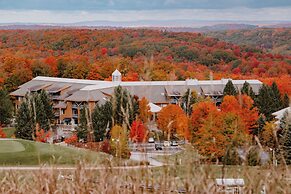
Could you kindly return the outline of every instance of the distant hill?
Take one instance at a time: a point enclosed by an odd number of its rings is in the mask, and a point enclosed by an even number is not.
[[[264,49],[274,54],[278,54],[291,55],[291,28],[254,28],[256,29],[241,30],[225,31],[207,32],[206,35],[228,42],[240,45],[252,46]]]

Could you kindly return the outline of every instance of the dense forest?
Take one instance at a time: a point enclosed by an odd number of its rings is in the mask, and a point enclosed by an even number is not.
[[[291,55],[291,28],[256,28],[254,29],[242,30],[222,31],[212,32],[206,33],[210,36],[229,42],[240,45],[249,45],[267,50],[268,51],[275,54],[280,54]]]
[[[291,55],[272,54],[257,46],[238,46],[232,43],[223,42],[216,38],[212,38],[199,33],[178,33],[154,30],[136,29],[101,30],[53,29],[49,30],[0,30],[0,87],[4,87],[10,92],[23,83],[38,75],[53,76],[86,79],[110,79],[111,74],[116,67],[122,72],[124,81],[137,80],[182,80],[187,78],[208,79],[211,71],[215,80],[228,77],[235,79],[259,79],[265,83],[270,84],[275,80],[281,92],[291,94]],[[290,30],[281,30],[275,30],[277,39],[282,39],[290,36]],[[244,33],[245,38],[249,37],[248,33]],[[270,43],[266,39],[265,44]]]

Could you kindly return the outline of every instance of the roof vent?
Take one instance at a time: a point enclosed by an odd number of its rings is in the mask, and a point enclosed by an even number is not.
[[[116,69],[112,74],[112,81],[115,82],[121,82],[122,78],[122,76],[120,72]]]

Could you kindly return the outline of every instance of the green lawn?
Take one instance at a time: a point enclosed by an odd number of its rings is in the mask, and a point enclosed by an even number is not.
[[[10,128],[3,128],[3,132],[6,134],[7,138],[11,138],[14,134],[16,129],[12,127],[8,127]]]
[[[46,164],[69,165],[76,164],[76,162],[81,161],[91,164],[99,165],[122,165],[128,161],[124,160],[120,160],[113,158],[109,155],[104,153],[99,152],[95,152],[83,149],[68,147],[57,145],[51,145],[49,144],[30,141],[17,139],[12,140],[0,140],[0,165],[12,166],[15,165],[35,165]]]

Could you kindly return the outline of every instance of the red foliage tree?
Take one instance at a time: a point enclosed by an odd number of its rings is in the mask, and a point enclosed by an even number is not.
[[[142,121],[138,120],[135,120],[132,124],[130,132],[130,137],[133,142],[139,142],[137,143],[146,142],[147,140],[147,134],[148,132],[146,128],[143,124]]]
[[[0,125],[0,138],[6,138],[7,137],[2,128],[1,127]]]

